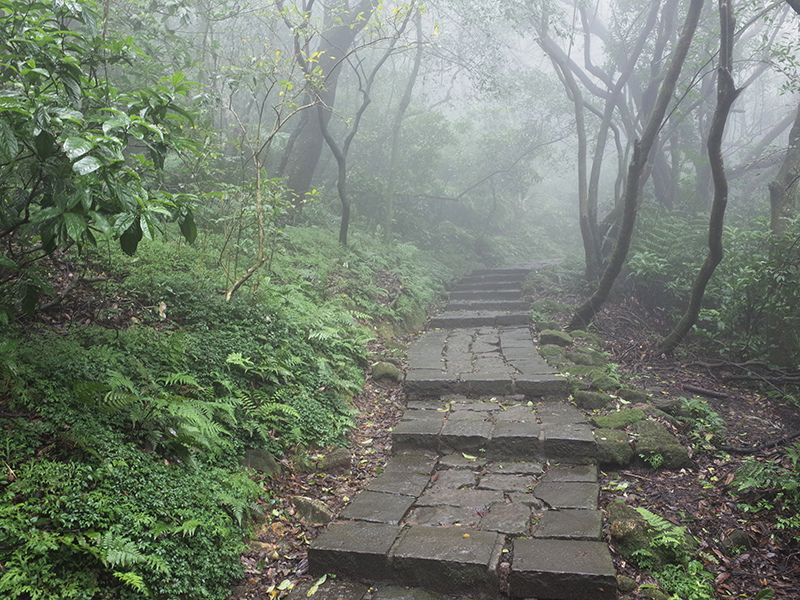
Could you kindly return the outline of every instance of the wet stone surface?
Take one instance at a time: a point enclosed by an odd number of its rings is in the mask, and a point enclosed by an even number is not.
[[[535,537],[542,538],[584,540],[600,540],[602,536],[602,513],[597,510],[564,509],[547,511],[538,522],[535,532]]]
[[[414,501],[414,497],[365,490],[358,494],[341,513],[341,519],[348,519],[396,525],[402,520]]]

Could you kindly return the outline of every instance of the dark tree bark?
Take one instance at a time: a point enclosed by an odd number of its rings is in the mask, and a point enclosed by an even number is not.
[[[709,224],[708,251],[706,258],[694,281],[689,302],[682,318],[661,344],[660,351],[666,353],[673,351],[683,340],[695,324],[699,314],[703,297],[707,286],[716,268],[723,258],[723,248],[722,239],[724,218],[728,197],[728,186],[721,149],[724,131],[732,105],[743,88],[736,88],[732,75],[734,22],[733,13],[733,0],[719,0],[719,13],[721,29],[720,42],[720,63],[718,67],[717,102],[709,133],[707,146],[714,187],[714,196]]]
[[[325,30],[321,32],[319,45],[321,74],[312,74],[313,66],[306,63],[300,38],[295,41],[295,52],[306,73],[314,79],[321,79],[321,85],[314,84],[316,88],[309,93],[304,104],[313,104],[317,110],[322,109],[322,118],[307,118],[297,123],[298,131],[292,133],[292,143],[287,148],[286,156],[281,161],[285,168],[277,174],[285,179],[290,198],[296,207],[300,206],[310,187],[321,153],[324,142],[322,128],[328,124],[335,103],[338,80],[341,70],[340,65],[351,48],[357,36],[369,22],[369,18],[378,0],[361,0],[351,8],[349,0],[338,0],[326,8]]]
[[[593,319],[599,309],[607,299],[627,257],[637,213],[640,182],[649,154],[663,121],[696,30],[704,0],[691,0],[684,25],[670,65],[665,75],[652,111],[647,121],[641,139],[634,142],[633,155],[629,166],[623,199],[623,213],[618,236],[612,254],[594,293],[584,304],[579,307],[568,325],[568,329],[573,330],[586,327]]]

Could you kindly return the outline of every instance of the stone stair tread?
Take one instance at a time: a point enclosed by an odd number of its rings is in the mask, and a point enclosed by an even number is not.
[[[392,433],[393,455],[380,475],[352,500],[336,520],[311,543],[308,556],[311,575],[331,573],[358,581],[389,582],[369,588],[340,579],[326,591],[320,586],[321,600],[441,600],[431,592],[491,598],[537,598],[541,600],[616,599],[616,576],[608,547],[602,540],[602,514],[598,509],[599,490],[595,438],[583,412],[564,402],[540,402],[567,397],[569,382],[544,361],[530,332],[529,304],[521,300],[521,283],[535,264],[472,272],[454,287],[447,310],[431,318],[428,330],[410,345],[405,385],[408,407]],[[502,556],[512,557],[507,591],[500,591],[499,565]]]

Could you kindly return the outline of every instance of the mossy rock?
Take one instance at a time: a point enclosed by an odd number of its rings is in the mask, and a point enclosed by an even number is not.
[[[692,462],[687,451],[673,435],[660,423],[648,420],[643,420],[632,424],[631,429],[637,436],[636,452],[652,466],[673,470],[692,467]]]
[[[539,340],[542,345],[552,344],[564,347],[569,346],[573,343],[573,339],[568,333],[552,329],[547,329],[540,332]]]
[[[640,587],[637,591],[648,600],[670,600],[671,596],[654,586],[648,584]]]
[[[592,333],[587,332],[583,330],[575,330],[570,332],[574,340],[575,339],[583,339],[587,341],[590,345],[598,347],[602,343],[599,337]]]
[[[559,330],[561,326],[557,321],[551,321],[535,321],[535,325],[538,331],[553,330]]]
[[[646,403],[651,400],[651,396],[647,393],[643,391],[628,387],[623,387],[617,390],[616,395],[629,402],[634,403]]]
[[[623,409],[613,413],[592,418],[591,423],[596,427],[608,429],[617,429],[621,430],[645,418],[644,412],[639,409],[632,408],[628,409]]]
[[[573,400],[578,407],[587,410],[597,410],[602,409],[609,405],[613,400],[612,396],[608,394],[586,390],[578,390],[573,395]]]
[[[548,344],[540,347],[539,350],[540,355],[545,358],[556,357],[560,359],[563,355],[563,350],[560,346],[553,344]]]
[[[547,314],[571,312],[573,310],[570,306],[563,304],[551,299],[541,299],[533,302],[531,306],[532,310],[543,314]]]
[[[403,372],[398,367],[391,363],[386,361],[379,361],[372,366],[371,373],[373,380],[378,381],[392,383],[400,383],[403,379]]]
[[[618,380],[610,376],[603,374],[595,377],[591,377],[591,387],[596,390],[607,391],[617,390],[620,386],[620,384]]]
[[[588,348],[577,348],[566,352],[566,357],[577,365],[594,366],[604,366],[607,362],[607,357],[604,353]]]
[[[638,586],[637,582],[633,578],[621,575],[617,575],[617,586],[619,591],[623,593],[628,593],[634,591]]]
[[[634,457],[634,452],[626,432],[613,429],[599,429],[594,432],[597,448],[597,459],[599,464],[608,467],[624,467],[630,464]]]
[[[636,510],[620,501],[615,501],[608,504],[606,508],[610,525],[609,530],[611,541],[620,554],[630,559],[636,551],[649,549],[651,541],[647,522]]]
[[[385,354],[390,357],[405,357],[407,353],[407,346],[404,344],[390,340],[385,342]]]
[[[253,469],[268,476],[276,475],[280,472],[281,467],[270,452],[262,448],[251,448],[246,450],[241,461],[242,466]]]
[[[297,516],[305,520],[307,524],[317,526],[326,525],[333,520],[333,513],[327,505],[318,499],[302,496],[291,496],[290,499],[295,508]]]
[[[673,426],[677,428],[681,427],[683,423],[671,415],[664,412],[652,406],[649,406],[644,409],[647,416],[654,419],[659,419],[665,421],[669,423]]]

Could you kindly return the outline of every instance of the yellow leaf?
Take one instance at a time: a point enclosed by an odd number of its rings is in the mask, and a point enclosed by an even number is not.
[[[462,453],[463,457],[468,460],[477,460],[477,456],[469,455],[465,453]]]

